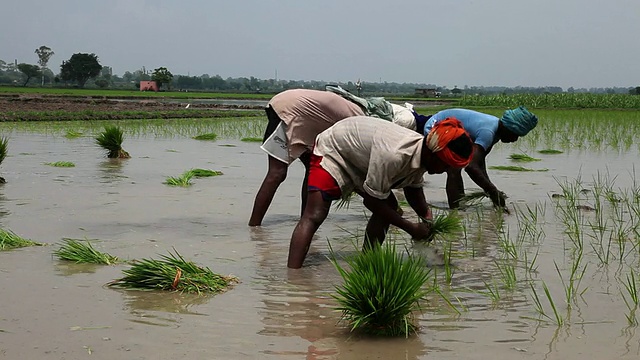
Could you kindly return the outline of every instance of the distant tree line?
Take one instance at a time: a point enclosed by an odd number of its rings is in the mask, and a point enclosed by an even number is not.
[[[329,83],[325,81],[303,80],[261,79],[253,77],[223,78],[219,75],[204,74],[199,76],[174,75],[164,66],[150,71],[145,68],[125,72],[120,76],[113,73],[111,67],[101,65],[96,54],[77,53],[72,55],[70,59],[62,61],[58,73],[54,73],[48,66],[49,59],[54,55],[53,50],[44,45],[35,50],[38,65],[26,63],[0,61],[0,85],[27,86],[32,79],[41,79],[39,86],[59,86],[92,87],[122,89],[138,89],[141,80],[156,80],[161,88],[182,91],[204,91],[250,93],[276,93],[287,89],[298,88],[323,89]],[[360,82],[362,96],[376,96],[413,95],[417,89],[432,89],[443,96],[514,94],[596,93],[597,94],[629,94],[640,95],[640,87],[575,88],[571,87],[565,90],[558,86],[537,87],[469,86],[449,88],[433,84],[384,82]],[[356,94],[357,83],[350,81],[335,83]]]

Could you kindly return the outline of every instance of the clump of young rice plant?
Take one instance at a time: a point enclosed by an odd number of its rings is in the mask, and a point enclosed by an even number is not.
[[[187,187],[192,185],[191,179],[195,176],[194,172],[192,170],[188,170],[178,177],[167,177],[164,183],[168,185],[173,186]]]
[[[338,209],[348,209],[351,201],[356,193],[354,192],[350,192],[346,194],[342,194],[341,198],[335,203],[335,208]]]
[[[73,130],[67,130],[65,136],[65,137],[70,139],[75,138],[77,138],[83,136],[83,134],[84,133]]]
[[[194,136],[193,139],[200,140],[209,140],[211,141],[216,140],[218,135],[215,133],[205,133],[207,134],[202,134]]]
[[[510,159],[514,161],[523,162],[530,162],[539,161],[542,160],[538,158],[534,158],[526,154],[515,154],[515,153],[510,155]]]
[[[461,208],[465,208],[479,204],[483,199],[488,197],[487,193],[482,190],[477,190],[479,191],[474,191],[466,194],[457,201],[459,207]]]
[[[224,174],[222,173],[224,172],[207,169],[196,168],[190,170],[195,177],[204,177],[219,176]]]
[[[32,246],[41,246],[44,244],[27,239],[21,237],[9,230],[0,229],[0,251]]]
[[[2,164],[2,163],[6,157],[8,152],[8,143],[9,139],[6,137],[0,137],[0,164]],[[0,184],[2,184],[6,183],[6,180],[2,177],[0,177]]]
[[[246,142],[260,142],[260,144],[263,140],[262,138],[258,137],[245,137],[241,139],[241,141]]]
[[[621,292],[623,299],[626,305],[629,310],[629,313],[625,315],[630,326],[634,326],[638,325],[638,321],[636,317],[635,313],[640,305],[640,292],[636,278],[635,273],[633,269],[631,269],[630,274],[627,274],[626,281],[623,285],[626,291],[626,294]]]
[[[417,330],[412,313],[420,308],[418,302],[426,293],[423,286],[428,281],[430,272],[421,258],[409,254],[405,258],[402,253],[396,251],[395,245],[388,242],[381,246],[376,242],[372,248],[345,259],[349,269],[345,269],[338,263],[332,250],[331,260],[345,282],[340,286],[336,286],[336,294],[331,295],[337,300],[339,305],[336,309],[342,312],[342,319],[350,325],[352,331],[358,330],[369,334],[387,336],[409,335]]]
[[[75,167],[75,165],[73,162],[65,161],[59,161],[55,162],[49,162],[44,164],[47,165],[55,167]]]
[[[460,217],[454,212],[449,212],[437,215],[431,220],[420,218],[424,222],[430,223],[431,227],[431,232],[429,237],[424,239],[415,239],[418,240],[422,240],[431,241],[437,236],[446,236],[446,235],[462,231],[463,228]]]
[[[553,149],[545,149],[537,151],[542,154],[562,154],[563,152],[564,151]]]
[[[95,250],[88,240],[84,241],[68,238],[63,238],[63,244],[53,253],[61,260],[70,261],[78,263],[86,263],[112,265],[118,262],[118,258],[115,256]]]
[[[489,168],[494,170],[511,171],[528,172],[532,172],[536,171],[541,172],[547,171],[549,170],[545,168],[543,169],[533,169],[520,166],[501,166],[497,165],[499,166],[490,166]]]
[[[133,260],[129,269],[123,270],[123,277],[108,284],[115,288],[177,291],[187,293],[221,293],[237,282],[237,278],[230,276],[224,276],[214,273],[207,267],[202,267],[190,261],[186,260],[175,250],[167,255],[161,255],[159,259],[151,259]]]
[[[97,144],[103,148],[108,151],[107,156],[109,158],[130,158],[129,153],[122,149],[122,144],[124,139],[124,135],[122,130],[118,127],[114,126],[105,126],[104,131],[98,135],[95,139]]]

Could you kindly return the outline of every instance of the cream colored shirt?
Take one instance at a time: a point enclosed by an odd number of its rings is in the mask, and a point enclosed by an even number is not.
[[[420,164],[424,137],[416,132],[384,120],[376,118],[363,116],[355,116],[343,120],[318,135],[314,154],[322,156],[321,166],[334,177],[344,194],[348,193],[355,189],[361,190],[378,199],[386,199],[389,195],[392,188],[419,187],[423,186],[423,176],[426,171]]]
[[[279,93],[272,98],[269,103],[279,117],[286,125],[286,132],[289,149],[289,155],[292,160],[297,158],[306,151],[312,149],[317,135],[342,119],[357,115],[364,115],[363,110],[356,104],[332,92],[306,89],[292,89]]]

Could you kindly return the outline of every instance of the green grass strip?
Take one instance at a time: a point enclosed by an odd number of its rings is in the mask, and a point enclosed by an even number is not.
[[[246,142],[257,142],[262,143],[263,139],[259,137],[245,137],[241,139],[241,141]]]
[[[563,152],[564,151],[553,149],[545,149],[537,151],[542,154],[562,154]]]
[[[44,164],[47,165],[55,167],[75,167],[75,165],[73,162],[63,161],[59,161],[55,162],[49,162]]]
[[[529,172],[541,172],[548,171],[548,169],[533,169],[520,166],[491,166],[488,168],[495,170],[508,171]]]
[[[164,183],[168,185],[173,186],[188,187],[192,185],[191,179],[195,176],[194,172],[192,170],[188,170],[178,177],[167,177]]]
[[[534,158],[528,155],[524,154],[511,154],[510,157],[510,159],[514,161],[525,162],[532,162],[539,161],[542,159],[536,158]]]
[[[205,177],[218,176],[223,175],[223,172],[214,170],[206,169],[196,168],[190,170],[195,177]]]
[[[206,134],[202,134],[194,136],[193,139],[200,140],[210,140],[208,141],[216,140],[218,135],[215,133],[208,133]]]

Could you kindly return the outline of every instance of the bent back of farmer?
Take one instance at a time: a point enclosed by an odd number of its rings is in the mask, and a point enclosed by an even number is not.
[[[280,184],[286,179],[288,167],[293,161],[299,158],[305,167],[305,176],[302,188],[302,202],[301,213],[305,206],[307,193],[306,189],[309,169],[309,155],[317,135],[342,119],[352,116],[363,115],[363,110],[356,104],[332,92],[304,89],[290,89],[275,95],[270,101],[265,110],[267,115],[268,121],[261,148],[268,154],[268,171],[256,196],[250,220],[249,226],[260,226],[264,217]]]

